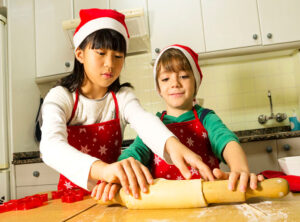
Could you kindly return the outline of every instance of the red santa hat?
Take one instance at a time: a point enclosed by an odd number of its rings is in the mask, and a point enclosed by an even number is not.
[[[93,8],[91,9],[86,9],[80,10],[79,14],[81,19],[80,23],[76,29],[74,33],[73,39],[75,50],[82,42],[87,36],[96,31],[102,29],[111,29],[119,32],[125,39],[128,50],[129,35],[127,27],[125,21],[125,17],[123,14],[111,9],[101,9]]]
[[[196,84],[196,92],[198,91],[200,84],[202,80],[202,73],[200,67],[198,63],[198,54],[196,53],[190,48],[186,46],[182,45],[174,44],[163,49],[158,56],[155,62],[154,67],[154,78],[156,83],[157,72],[156,74],[156,69],[161,56],[167,50],[172,48],[180,50],[185,56],[189,62],[191,66],[195,78]]]

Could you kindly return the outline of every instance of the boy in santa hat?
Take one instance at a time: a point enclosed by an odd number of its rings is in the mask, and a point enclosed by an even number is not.
[[[198,55],[191,48],[181,45],[172,45],[165,48],[158,56],[154,65],[154,76],[156,89],[165,102],[166,107],[166,111],[160,112],[156,114],[163,122],[180,140],[184,144],[197,154],[201,156],[202,160],[210,169],[216,179],[229,179],[228,189],[234,190],[238,180],[240,180],[239,187],[240,191],[245,192],[248,184],[252,190],[257,189],[257,181],[261,181],[265,178],[261,175],[256,176],[254,173],[250,173],[245,153],[239,143],[237,136],[229,130],[213,110],[206,109],[194,103],[196,95],[203,77],[201,70],[198,63]],[[180,180],[184,178],[176,166],[167,163],[155,154],[151,152],[138,136],[130,147],[123,152],[119,158],[121,160],[129,157],[133,157],[151,169],[154,178],[162,178],[174,180]],[[191,167],[190,171],[192,175],[192,179],[202,178],[205,180],[209,179],[202,172]],[[230,168],[230,172],[224,172],[219,169],[219,161],[226,163]]]

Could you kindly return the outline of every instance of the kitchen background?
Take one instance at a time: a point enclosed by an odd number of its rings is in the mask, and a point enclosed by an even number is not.
[[[62,22],[76,18],[80,9],[93,7],[118,9],[118,10],[144,8],[144,25],[137,30],[147,30],[146,38],[141,38],[148,46],[147,50],[127,55],[121,80],[131,82],[135,88],[135,93],[145,109],[153,113],[164,109],[162,101],[155,90],[152,69],[156,49],[175,43],[187,44],[199,52],[201,68],[204,76],[197,98],[200,104],[214,110],[231,130],[240,131],[290,125],[288,118],[280,123],[270,119],[263,125],[258,123],[258,116],[262,114],[270,116],[270,105],[267,91],[271,90],[274,114],[280,112],[292,116],[294,111],[300,116],[300,45],[299,13],[300,1],[292,0],[288,3],[284,0],[277,0],[275,5],[274,0],[191,0],[187,1],[179,0],[11,0],[0,0],[0,14],[7,18],[6,28],[7,36],[7,73],[3,85],[7,86],[7,91],[5,96],[7,127],[1,130],[7,132],[7,146],[1,140],[1,155],[7,155],[8,166],[1,170],[10,173],[8,194],[14,198],[55,188],[57,178],[52,171],[47,170],[39,158],[38,145],[34,138],[35,122],[41,96],[44,97],[56,80],[72,70],[73,50],[66,32],[62,27]],[[272,155],[271,164],[277,164],[277,159],[281,154],[276,149],[278,140],[271,140],[274,152],[266,154],[265,147],[256,146],[254,162],[265,162]],[[124,140],[133,139],[136,135],[129,125],[125,131]],[[222,12],[227,13],[222,22],[209,23],[211,18],[223,17]],[[270,28],[263,23],[269,14]],[[212,25],[218,25],[209,37],[209,32]],[[274,27],[273,37],[265,37]],[[17,154],[26,152],[20,159],[16,160]],[[40,177],[32,176],[33,172],[40,172]],[[243,147],[253,147],[253,144],[245,143]],[[4,183],[0,180],[0,193]],[[260,165],[262,170],[270,166]],[[226,27],[225,32],[221,27]]]

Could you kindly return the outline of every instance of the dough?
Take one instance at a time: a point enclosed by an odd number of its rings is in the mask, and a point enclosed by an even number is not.
[[[120,204],[127,207],[129,209],[155,209],[178,208],[188,208],[203,207],[208,206],[204,198],[202,190],[202,179],[188,180],[167,180],[159,178],[154,180],[154,184],[149,186],[149,191],[146,193],[140,192],[140,196],[139,199],[135,199],[132,195],[128,195],[121,189],[119,193],[114,200],[106,202],[98,201],[98,203],[109,205],[112,204]]]

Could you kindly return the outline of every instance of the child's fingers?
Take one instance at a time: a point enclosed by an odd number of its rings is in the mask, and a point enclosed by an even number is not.
[[[105,203],[108,199],[109,201],[109,195],[111,188],[112,184],[110,183],[106,184],[106,185],[103,192],[102,197],[102,199]]]
[[[237,181],[239,177],[239,173],[235,172],[231,172],[229,176],[228,187],[229,190],[234,190],[236,186]]]
[[[122,164],[118,162],[118,166],[117,169],[116,174],[119,180],[121,185],[126,193],[129,194],[130,194],[130,190],[129,188],[130,184],[129,183],[128,178]]]
[[[211,170],[207,165],[203,163],[200,169],[198,168],[201,175],[204,180],[213,181],[214,181],[214,177]]]
[[[139,186],[143,192],[147,192],[148,188],[147,190],[147,181],[143,172],[141,168],[142,164],[141,166],[140,162],[136,161],[135,159],[131,157],[130,162],[133,169],[135,173]]]
[[[95,198],[98,200],[100,200],[102,197],[105,186],[106,188],[107,183],[103,181],[97,186],[96,194]]]
[[[129,160],[127,159],[124,161],[122,161],[124,170],[125,170],[127,176],[129,181],[130,187],[132,191],[134,197],[137,198],[139,197],[138,188],[137,178],[136,177],[133,169]]]
[[[141,168],[147,180],[148,184],[153,184],[154,182],[152,175],[149,170],[148,168],[141,164]]]
[[[118,191],[119,191],[120,187],[118,184],[113,184],[111,187],[110,191],[109,192],[109,200],[112,200],[115,196]]]
[[[241,192],[246,192],[246,191],[248,184],[249,177],[249,173],[245,172],[241,172],[240,175],[240,179],[239,188]]]
[[[93,189],[91,195],[91,197],[95,197],[96,195],[97,189],[99,185],[96,185]]]
[[[250,176],[250,187],[253,191],[254,190],[257,188],[257,184],[258,178],[254,173],[251,173]]]
[[[186,179],[190,179],[191,177],[191,173],[189,169],[188,168],[187,164],[184,159],[178,156],[177,158],[172,159],[172,160],[174,164],[179,170],[181,173],[185,178]]]
[[[220,180],[227,180],[229,177],[229,173],[223,171],[218,168],[214,168],[213,171],[213,173],[214,177]]]
[[[265,179],[263,175],[261,175],[261,174],[257,176],[258,181],[260,181],[260,182],[264,180]]]

